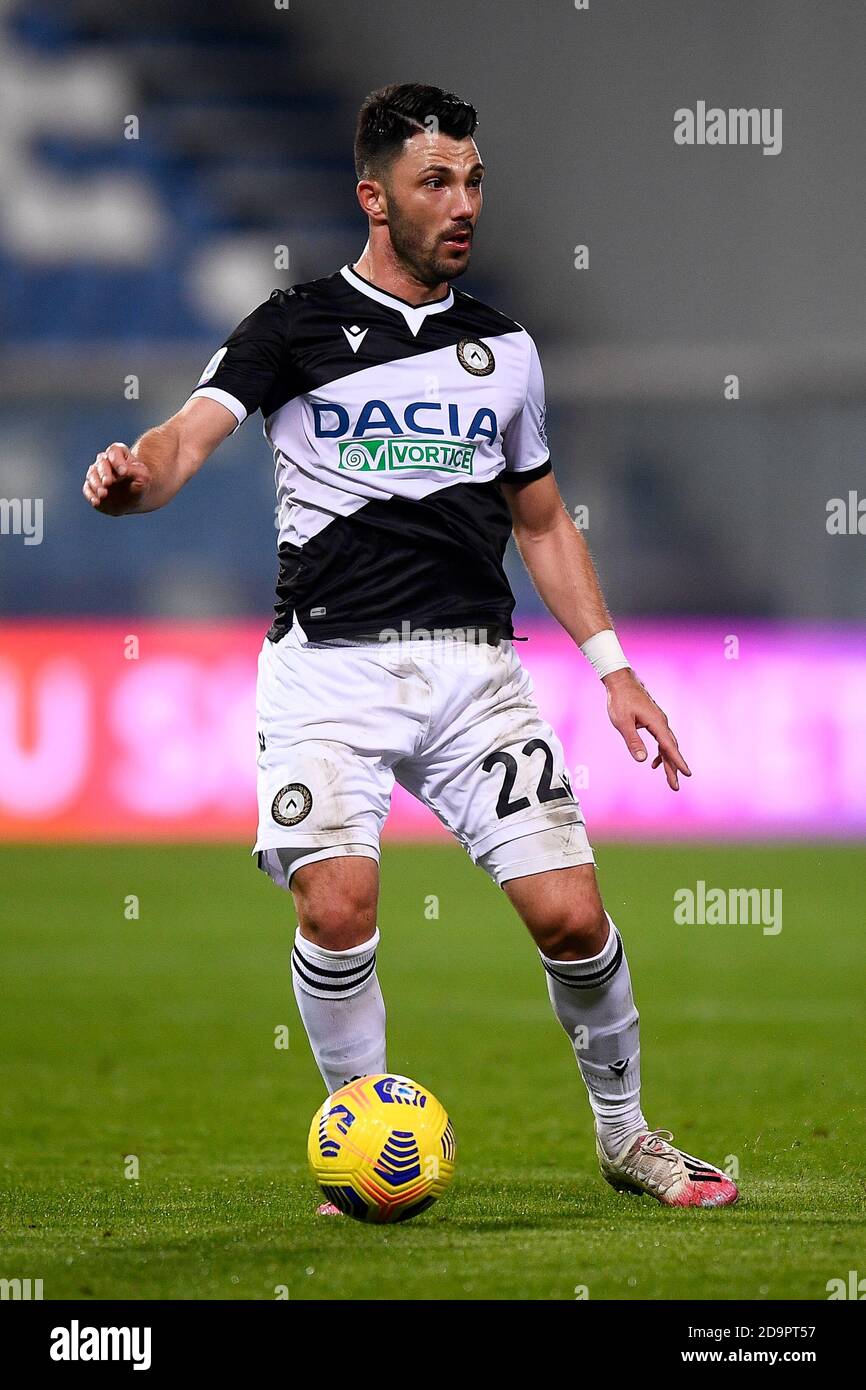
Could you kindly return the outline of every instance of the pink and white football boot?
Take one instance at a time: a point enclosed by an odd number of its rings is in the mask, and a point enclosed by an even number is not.
[[[739,1194],[736,1184],[719,1169],[676,1148],[669,1141],[674,1137],[669,1130],[655,1130],[638,1135],[627,1143],[615,1157],[608,1156],[597,1137],[596,1147],[602,1174],[607,1182],[619,1191],[635,1194],[647,1193],[663,1204],[674,1207],[716,1207],[728,1205],[737,1201]]]

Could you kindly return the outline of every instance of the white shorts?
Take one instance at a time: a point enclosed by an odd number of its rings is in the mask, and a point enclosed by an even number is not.
[[[258,832],[254,849],[259,865],[283,888],[301,864],[339,855],[364,855],[378,860],[380,837],[395,780],[429,807],[467,852],[500,885],[509,879],[594,860],[559,738],[535,706],[532,681],[509,640],[493,646],[452,637],[334,647],[306,642],[297,624],[276,644],[265,638],[258,661],[257,720],[259,751],[257,760]]]

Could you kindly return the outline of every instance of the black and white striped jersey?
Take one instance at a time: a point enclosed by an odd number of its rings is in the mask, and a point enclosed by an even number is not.
[[[511,636],[514,599],[502,565],[512,519],[499,483],[542,476],[551,469],[545,435],[543,376],[533,339],[517,322],[459,290],[417,308],[383,291],[346,266],[333,275],[275,292],[240,324],[207,366],[192,396],[207,396],[224,404],[240,422],[259,408],[275,463],[280,571],[271,640],[279,640],[297,618],[310,641],[381,631],[499,625]]]

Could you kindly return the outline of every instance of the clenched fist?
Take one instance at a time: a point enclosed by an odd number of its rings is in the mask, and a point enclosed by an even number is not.
[[[117,516],[136,509],[138,502],[151,480],[150,471],[144,463],[133,455],[129,447],[123,443],[115,442],[98,455],[87,471],[82,490],[85,498],[95,509],[105,514]]]

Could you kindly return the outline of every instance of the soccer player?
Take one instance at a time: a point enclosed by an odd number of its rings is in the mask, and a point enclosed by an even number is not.
[[[690,773],[665,716],[630,667],[614,632],[585,541],[564,508],[547,451],[542,370],[533,339],[518,322],[452,287],[468,266],[482,201],[483,165],[475,142],[476,112],[470,104],[433,86],[402,83],[371,93],[360,110],[356,138],[357,198],[369,224],[369,238],[358,260],[321,279],[276,291],[247,317],[215,353],[185,406],[130,447],[113,443],[89,467],[82,492],[93,507],[112,516],[165,506],[223,440],[259,409],[274,458],[279,518],[277,602],[258,663],[258,866],[294,898],[298,920],[292,963],[294,995],[328,1093],[357,1076],[386,1071],[385,1011],[376,972],[379,840],[395,780],[425,803],[508,897],[536,943],[554,1013],[571,1040],[593,1111],[600,1171],[615,1188],[648,1193],[669,1206],[719,1206],[737,1200],[737,1188],[720,1170],[673,1147],[671,1132],[650,1128],[641,1110],[638,1020],[623,942],[600,897],[592,851],[559,739],[535,705],[532,682],[514,647],[513,600],[502,559],[512,530],[528,572],[548,609],[592,664],[605,686],[609,717],[637,762],[648,758],[639,730],[649,731],[671,791]]]

